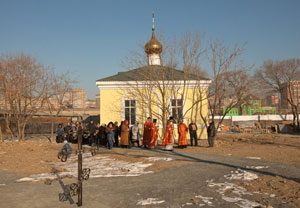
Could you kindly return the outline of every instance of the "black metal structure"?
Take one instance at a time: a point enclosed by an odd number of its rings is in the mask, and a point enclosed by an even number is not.
[[[77,149],[76,153],[78,156],[78,176],[77,183],[73,183],[69,185],[63,186],[62,185],[64,192],[59,194],[59,201],[65,201],[69,200],[71,204],[74,203],[72,199],[72,196],[78,195],[78,200],[77,204],[79,207],[82,206],[82,184],[83,180],[88,180],[90,175],[90,168],[88,168],[82,169],[82,155],[83,151],[82,146],[82,136],[78,136],[78,151]],[[68,156],[69,155],[64,152],[60,152],[58,153],[58,157],[62,162],[66,162]]]

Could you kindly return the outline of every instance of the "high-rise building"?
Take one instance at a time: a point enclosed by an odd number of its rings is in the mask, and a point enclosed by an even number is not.
[[[276,95],[269,95],[271,96],[267,96],[266,99],[266,105],[269,106],[278,106],[279,102],[279,97]]]
[[[71,92],[66,94],[65,97],[64,102],[68,103],[70,107],[74,108],[78,108],[82,109],[86,107],[86,91],[84,89],[76,88],[77,89],[72,89],[72,91]]]
[[[96,108],[99,109],[100,107],[100,94],[97,94],[96,97]]]
[[[289,102],[289,101],[296,105],[299,103],[300,105],[300,81],[292,81],[290,82],[285,84],[283,89],[281,93],[281,108],[284,109],[291,109],[291,105]]]

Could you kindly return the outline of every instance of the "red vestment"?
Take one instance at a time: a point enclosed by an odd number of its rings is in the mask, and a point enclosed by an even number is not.
[[[152,128],[151,129],[151,141],[149,146],[153,148],[156,144],[157,139],[158,135],[158,128],[153,124]]]
[[[186,124],[182,123],[178,125],[178,135],[179,133],[178,144],[180,146],[187,146],[187,139],[186,135],[188,131],[188,126],[187,128]]]
[[[151,132],[152,126],[153,126],[155,125],[151,122],[145,122],[144,126],[143,141],[143,145],[145,146],[149,146],[149,145],[151,141]]]
[[[173,144],[173,132],[174,128],[172,122],[171,124],[170,120],[168,120],[167,125],[167,127],[164,135],[164,139],[162,145],[165,146],[169,144]]]

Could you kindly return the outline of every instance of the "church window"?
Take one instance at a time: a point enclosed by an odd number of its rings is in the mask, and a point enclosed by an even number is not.
[[[175,122],[178,122],[181,118],[182,120],[183,114],[182,110],[183,106],[183,102],[182,99],[172,99],[171,101],[172,115]]]
[[[129,124],[130,125],[131,125],[135,124],[136,120],[136,101],[134,100],[125,100],[125,120],[127,120]]]

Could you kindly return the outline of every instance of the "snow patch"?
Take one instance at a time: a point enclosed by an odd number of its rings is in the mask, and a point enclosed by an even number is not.
[[[248,192],[245,188],[232,183],[227,182],[221,183],[214,183],[213,180],[207,180],[208,187],[215,188],[216,188],[215,191],[220,194],[222,199],[228,202],[233,203],[242,208],[244,208],[264,207],[264,206],[256,202],[247,199],[241,198],[245,195],[253,195],[252,193]],[[224,175],[225,178],[229,180],[242,180],[247,181],[255,179],[259,177],[255,174],[246,171],[244,170],[238,169],[235,171],[231,171],[231,173],[227,175]],[[226,196],[226,193],[231,193],[235,195],[236,196]]]
[[[142,206],[147,205],[156,204],[160,204],[165,202],[164,200],[160,200],[157,198],[148,198],[146,199],[142,199],[137,202],[137,205],[144,205]]]
[[[147,158],[146,159],[146,160],[151,161],[168,161],[166,162],[171,161],[174,160],[172,158],[162,157],[149,157]]]
[[[259,177],[255,174],[241,169],[237,169],[236,171],[231,171],[231,173],[227,175],[223,176],[227,179],[232,180],[253,180],[258,178]]]
[[[210,206],[213,206],[213,203],[210,201],[213,200],[213,197],[205,197],[200,195],[196,195],[198,196],[195,196],[195,198],[200,198],[202,201]]]
[[[261,158],[259,157],[245,157],[248,159],[261,160]]]
[[[264,206],[256,202],[255,202],[245,199],[238,197],[230,197],[222,196],[222,199],[228,202],[232,202],[236,204],[238,206],[242,208],[251,208],[260,207],[264,207]]]
[[[245,188],[238,186],[232,183],[224,182],[226,183],[215,183],[211,182],[207,185],[210,187],[217,187],[216,192],[218,192],[221,196],[222,199],[228,202],[233,203],[242,208],[249,208],[260,207],[264,207],[264,206],[256,202],[245,199],[241,197],[244,195],[252,195],[252,193],[248,192],[247,191]],[[225,194],[228,191],[238,196],[225,196]]]
[[[246,166],[246,168],[251,169],[258,169],[256,170],[261,169],[266,169],[270,167],[268,166]]]
[[[226,183],[214,183],[212,182],[207,185],[210,187],[215,187],[217,188],[216,191],[217,192],[223,196],[225,193],[226,192],[230,190],[233,193],[239,196],[246,195],[246,194],[251,195],[252,195],[251,193],[247,192],[248,191],[244,188],[236,185],[232,183],[224,182]]]
[[[146,168],[153,164],[145,164],[141,162],[129,163],[131,162],[121,161],[102,156],[98,156],[92,157],[90,153],[83,153],[83,168],[91,168],[90,178],[107,177],[132,176],[139,176],[145,174],[153,173],[153,171],[145,171]],[[52,180],[57,179],[57,173],[61,177],[77,177],[78,172],[77,155],[73,155],[64,163],[60,162],[54,163],[49,163],[55,168],[61,168],[67,170],[65,171],[56,173],[49,173],[35,174],[28,177],[25,177],[17,180],[17,182],[32,181],[38,181],[48,179]]]

